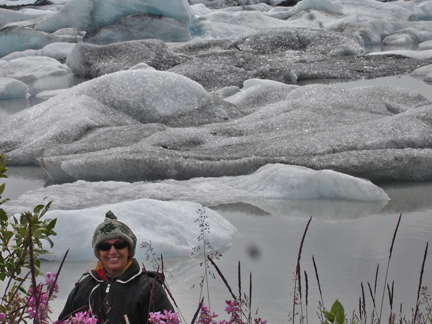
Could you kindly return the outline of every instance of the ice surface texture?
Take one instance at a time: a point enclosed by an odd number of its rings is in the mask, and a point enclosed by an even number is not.
[[[187,179],[204,176],[240,175],[250,173],[268,163],[296,164],[316,169],[330,169],[374,180],[397,179],[418,180],[430,179],[431,129],[429,124],[432,106],[431,102],[413,91],[384,87],[368,87],[345,90],[322,85],[294,86],[256,81],[255,89],[246,88],[246,95],[240,97],[242,91],[233,96],[237,106],[205,91],[199,84],[174,73],[148,70],[131,70],[111,74],[89,81],[64,92],[48,101],[11,116],[0,124],[0,132],[5,135],[5,147],[13,165],[33,164],[37,159],[54,180],[106,180],[129,181],[167,179]],[[244,116],[237,107],[242,107],[242,102],[248,102],[248,94],[254,96],[258,93],[267,96],[276,89],[277,99],[270,103],[262,102]],[[281,88],[286,87],[286,97],[281,94]],[[155,127],[154,122],[167,125]],[[204,125],[192,127],[194,123]],[[94,141],[99,137],[105,140]]]
[[[25,98],[27,97],[29,88],[25,83],[15,79],[9,78],[1,78],[0,76],[0,100],[18,98]]]
[[[51,33],[61,28],[72,27],[85,32],[87,40],[99,44],[105,44],[117,41],[147,38],[158,38],[167,41],[185,41],[190,39],[188,28],[190,19],[186,1],[180,0],[148,0],[144,1],[130,0],[120,1],[108,0],[70,0],[59,12],[44,18],[36,24],[35,29]],[[122,37],[130,37],[125,39]]]
[[[325,86],[289,86],[305,79],[328,78],[356,79],[408,73],[430,64],[431,55],[426,50],[416,56],[408,54],[365,55],[364,44],[379,44],[387,37],[388,43],[424,42],[432,38],[432,24],[428,19],[428,6],[349,0],[303,1],[291,8],[277,8],[263,3],[213,10],[197,5],[189,6],[186,1],[145,1],[127,0],[119,6],[112,1],[73,0],[51,14],[26,20],[16,17],[1,32],[16,31],[16,35],[36,33],[32,39],[41,46],[43,36],[74,37],[85,31],[85,42],[70,49],[67,65],[61,64],[51,71],[45,61],[39,73],[74,73],[95,79],[61,93],[50,100],[2,120],[0,130],[12,165],[41,164],[55,181],[96,180],[135,181],[139,180],[186,179],[203,176],[243,175],[251,173],[269,163],[297,164],[315,169],[330,169],[374,180],[398,179],[417,180],[431,179],[430,161],[430,102],[414,92],[384,87],[343,90]],[[133,25],[144,31],[141,24],[161,23],[158,28],[150,28],[157,33],[167,32],[177,43],[166,44],[160,34],[152,35],[160,40],[129,40],[123,31]],[[0,61],[0,74],[24,81],[33,77],[27,68],[8,70],[11,64],[26,64],[41,57],[21,57],[13,59]],[[267,79],[252,86],[250,80]],[[148,38],[138,33],[137,38]]]
[[[58,259],[62,258],[67,249],[70,249],[67,259],[69,261],[79,261],[96,260],[90,247],[93,234],[95,229],[103,220],[105,214],[109,209],[123,222],[131,226],[137,238],[136,258],[140,260],[145,260],[146,249],[139,248],[144,241],[151,242],[156,254],[165,257],[189,256],[193,247],[199,244],[196,239],[199,234],[199,225],[194,221],[199,217],[197,210],[203,207],[196,203],[180,201],[167,202],[148,199],[141,199],[122,203],[106,205],[78,210],[51,210],[46,214],[46,218],[57,218],[56,230],[57,236],[53,238],[54,247],[49,249]],[[215,211],[206,208],[207,222],[211,229],[211,233],[206,233],[206,237],[214,249],[220,249],[232,245],[238,237],[237,229]],[[79,229],[80,240],[77,240],[77,231],[72,229]]]
[[[366,180],[357,178],[329,170],[316,171],[304,167],[279,164],[269,164],[248,175],[233,177],[203,178],[195,178],[183,181],[169,180],[154,182],[136,182],[132,183],[108,181],[102,182],[93,182],[79,181],[68,184],[50,186],[21,195],[18,199],[5,204],[6,211],[16,213],[25,211],[44,200],[53,201],[50,210],[63,209],[61,210],[82,209],[107,204],[116,204],[120,202],[137,200],[143,198],[149,198],[163,200],[183,200],[196,202],[209,206],[240,202],[258,206],[270,199],[275,204],[281,201],[291,200],[290,204],[295,204],[295,200],[307,199],[309,204],[313,204],[312,199],[329,198],[335,205],[344,200],[366,202],[372,206],[376,203],[382,207],[389,199],[385,191]]]

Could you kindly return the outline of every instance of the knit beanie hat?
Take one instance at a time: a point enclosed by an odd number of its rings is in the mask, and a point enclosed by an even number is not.
[[[95,231],[93,236],[92,243],[92,248],[93,246],[95,256],[98,257],[99,252],[98,249],[98,245],[103,242],[107,240],[118,238],[122,239],[128,243],[132,257],[134,256],[136,247],[137,238],[131,230],[127,225],[117,220],[117,218],[111,211],[107,211],[105,221],[98,226]]]

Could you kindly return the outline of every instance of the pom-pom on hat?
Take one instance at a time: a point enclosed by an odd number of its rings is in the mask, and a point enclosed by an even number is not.
[[[137,238],[129,227],[125,224],[117,220],[117,218],[111,211],[107,211],[105,221],[98,226],[95,231],[93,236],[92,243],[92,248],[93,246],[95,256],[98,257],[99,256],[98,245],[104,241],[117,238],[122,239],[128,243],[131,252],[131,256],[134,256],[136,247]]]

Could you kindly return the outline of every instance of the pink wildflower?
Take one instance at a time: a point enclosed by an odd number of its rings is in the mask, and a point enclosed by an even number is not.
[[[180,324],[180,321],[176,312],[172,312],[170,311],[164,310],[164,313],[158,312],[154,313],[152,312],[148,315],[150,315],[149,319],[149,323],[156,324]]]
[[[94,324],[98,322],[97,318],[93,315],[94,316],[90,316],[90,311],[85,311],[87,312],[79,312],[74,315],[70,320],[70,323],[73,324]]]
[[[85,311],[87,312],[78,312],[74,314],[74,315],[63,321],[56,321],[52,324],[96,324],[98,320],[94,315],[90,317],[90,311]]]
[[[31,295],[28,303],[29,307],[27,311],[29,315],[30,319],[36,319],[37,322],[42,323],[49,323],[48,316],[48,296],[46,292],[41,292],[43,284],[37,287],[35,293],[33,286],[28,290]],[[37,310],[37,315],[36,313]]]
[[[231,314],[231,317],[229,322],[227,323],[243,323],[243,321],[241,319],[241,314],[240,316],[241,310],[237,301],[234,301],[226,300],[228,307],[225,308],[225,311],[229,314]]]
[[[161,316],[164,316],[159,312],[154,312],[156,313],[150,312],[149,316],[150,314],[149,322],[153,324],[159,324],[164,323],[166,322],[162,321]]]
[[[213,312],[213,314],[210,313],[210,308],[205,306],[203,305],[205,304],[201,304],[201,310],[200,317],[198,323],[201,324],[216,324],[218,323],[214,320],[218,315]],[[224,322],[220,321],[219,324],[223,324]]]
[[[46,275],[46,284],[48,287],[48,292],[54,285],[53,292],[58,293],[59,289],[57,281],[56,283],[55,280],[57,275],[56,273],[52,272],[47,272]],[[55,282],[55,285],[54,283]]]

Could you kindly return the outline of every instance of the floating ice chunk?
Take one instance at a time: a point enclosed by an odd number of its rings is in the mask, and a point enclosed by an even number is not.
[[[415,70],[410,74],[413,76],[423,76],[423,77],[431,73],[432,73],[432,63],[431,65],[427,65],[419,68]]]
[[[13,26],[15,27],[6,27],[0,30],[0,57],[1,57],[16,51],[23,51],[29,49],[40,49],[50,43],[59,42],[63,42],[76,43],[82,41],[82,35],[75,36],[67,35],[60,35],[50,34],[40,31],[36,31],[27,27]]]
[[[196,240],[200,233],[199,223],[195,222],[199,217],[198,210],[203,208],[200,204],[190,202],[178,201],[166,202],[149,199],[131,201],[78,210],[51,210],[47,212],[45,218],[53,219],[57,217],[57,223],[55,229],[57,236],[53,237],[54,247],[49,249],[59,258],[63,257],[67,249],[70,249],[67,260],[72,261],[85,261],[95,259],[91,242],[95,228],[104,220],[106,211],[111,210],[120,220],[130,226],[137,238],[136,258],[145,260],[146,249],[140,248],[142,242],[150,242],[156,254],[161,254],[166,258],[170,257],[189,256],[194,247],[203,243]],[[210,226],[210,233],[205,233],[205,237],[215,250],[231,246],[238,239],[238,233],[236,228],[219,214],[206,207],[204,221]],[[79,229],[79,233],[70,229]]]
[[[192,4],[190,7],[190,11],[192,15],[194,15],[203,16],[212,12],[214,11],[212,10],[203,3],[198,3],[196,4]],[[222,1],[223,0],[219,1],[222,2]],[[211,1],[214,2],[216,1]]]
[[[372,0],[364,0],[360,1],[356,0],[339,0],[343,6],[343,12],[347,15],[358,15],[363,17],[367,19],[378,19],[382,20],[383,17],[389,17],[391,20],[408,21],[416,18],[416,15],[410,10],[397,5],[390,3],[382,3],[378,1]]]
[[[279,200],[308,199],[318,199],[322,198],[344,200],[366,201],[370,202],[377,201],[387,202],[389,198],[383,190],[369,181],[330,170],[324,170],[318,171],[299,166],[276,164],[267,164],[251,174],[233,177],[205,178],[195,178],[185,181],[166,180],[155,182],[137,182],[131,183],[110,181],[106,182],[92,182],[78,181],[74,183],[59,185],[55,185],[24,193],[19,198],[4,205],[9,212],[23,212],[45,200],[52,201],[51,210],[58,209],[84,209],[92,206],[129,201],[142,198],[150,198],[162,200],[184,200],[196,202],[210,206],[239,202],[253,204],[260,200],[271,200],[275,202]]]
[[[140,40],[123,42],[106,45],[95,45],[82,42],[76,45],[67,58],[66,63],[75,73],[83,77],[94,78],[106,74],[128,69],[140,63],[145,63],[159,70],[166,70],[185,61],[177,54],[172,52],[162,40],[153,39],[151,40]]]
[[[168,42],[183,42],[191,39],[188,25],[170,17],[150,16],[144,15],[131,15],[120,18],[116,23],[102,28],[93,35],[89,35],[87,41],[96,44],[109,44],[132,40],[149,39],[159,39]]]
[[[27,13],[19,11],[16,11],[0,8],[0,28],[9,23],[19,22],[31,20],[37,18],[46,16],[50,12],[42,11],[43,10],[38,11],[34,11],[31,13]]]
[[[424,11],[420,8],[421,7],[412,1],[406,2],[408,1],[396,1],[392,3],[395,5],[397,5],[409,10],[412,11],[415,16],[411,17],[411,20],[423,20],[427,18],[427,16]]]
[[[383,39],[382,44],[385,45],[404,45],[423,42],[423,41],[432,39],[432,30],[428,31],[422,31],[417,29],[413,27],[403,28],[398,30],[394,33],[391,34]]]
[[[286,100],[271,104],[244,117],[206,127],[173,128],[157,133],[129,147],[119,147],[108,150],[73,155],[68,153],[68,145],[64,145],[65,154],[61,156],[45,150],[45,156],[38,161],[55,180],[56,173],[60,171],[76,180],[80,179],[92,181],[108,180],[129,181],[167,179],[188,179],[202,176],[211,177],[247,174],[268,163],[280,162],[308,166],[318,169],[331,169],[353,175],[375,180],[402,179],[430,179],[432,174],[428,167],[431,150],[422,148],[429,145],[431,130],[425,122],[432,112],[431,102],[415,92],[400,88],[380,87],[364,87],[345,90],[316,85],[299,87],[289,93]],[[22,148],[9,151],[9,156],[15,156]],[[404,159],[395,158],[403,153]],[[413,167],[412,160],[419,161]],[[389,159],[393,163],[388,166]]]
[[[418,50],[431,50],[432,48],[432,40],[428,41],[426,41],[419,44],[418,46]]]
[[[20,81],[14,79],[8,78],[0,78],[0,100],[18,98],[25,98],[28,96],[29,88],[26,84]]]
[[[225,100],[234,104],[245,114],[249,114],[267,104],[269,105],[276,102],[286,100],[288,93],[298,87],[296,86],[292,86],[279,82],[269,80],[249,79],[244,82],[244,85],[240,92],[235,93],[234,95],[227,98]]]
[[[41,56],[30,56],[10,60],[9,62],[2,60],[0,62],[5,62],[5,64],[0,64],[0,77],[7,77],[17,79],[27,83],[39,79],[51,76],[61,76],[73,73],[69,67],[52,58]]]
[[[66,3],[64,7],[60,11],[49,16],[44,19],[36,24],[35,29],[51,33],[63,28],[74,28],[81,31],[85,31],[89,29],[92,22],[91,13],[94,9],[94,3],[90,0],[74,0]]]
[[[419,42],[418,41],[414,35],[408,33],[404,33],[400,32],[400,33],[390,35],[385,38],[382,42],[383,45],[391,45],[389,46],[396,45],[404,45],[411,44]]]
[[[395,51],[375,52],[367,54],[369,55],[388,55],[390,54],[399,55],[419,60],[427,60],[432,59],[432,50],[417,51],[407,50],[393,50]]]
[[[52,43],[45,46],[41,49],[37,50],[27,50],[19,52],[14,52],[3,57],[2,59],[10,61],[10,60],[22,57],[33,56],[44,56],[53,58],[57,60],[65,60],[76,44],[75,43],[55,42],[57,43]]]
[[[299,2],[298,2],[293,9],[293,12],[296,13],[309,9],[316,9],[327,12],[332,13],[339,14],[343,14],[343,7],[340,1],[336,0],[303,0]]]
[[[50,100],[19,113],[7,120],[2,120],[0,128],[6,133],[11,134],[1,138],[10,145],[24,145],[18,154],[14,159],[11,152],[10,157],[15,163],[34,164],[36,157],[40,157],[42,152],[55,146],[55,150],[66,151],[61,146],[67,143],[71,143],[85,138],[84,134],[91,134],[91,130],[107,127],[157,122],[184,127],[190,125],[196,125],[219,121],[225,121],[242,115],[235,106],[206,91],[197,83],[180,75],[174,73],[140,69],[113,73],[81,84],[56,96]],[[55,60],[44,57],[30,57],[9,61],[13,63],[17,60]],[[91,143],[98,151],[99,143]]]
[[[63,60],[67,58],[70,53],[76,45],[75,43],[56,42],[54,43],[49,44],[42,48],[41,53],[44,56],[50,57],[55,59],[58,60]]]
[[[67,27],[73,27],[79,30],[88,32],[88,37],[95,35],[100,29],[110,26],[118,33],[123,31],[127,28],[133,26],[130,20],[122,20],[126,17],[132,18],[134,23],[139,23],[141,29],[145,26],[140,23],[147,20],[155,20],[151,17],[163,17],[162,22],[167,22],[166,18],[174,19],[178,25],[172,24],[169,28],[174,35],[175,29],[181,26],[184,30],[182,32],[186,38],[190,37],[187,29],[190,19],[186,1],[182,0],[148,0],[144,1],[134,0],[123,1],[120,3],[114,0],[101,1],[93,0],[70,0],[59,12],[45,18],[36,24],[35,29],[49,32],[53,32],[59,29]],[[146,32],[153,36],[147,38],[157,38],[157,34],[161,32],[160,30],[153,30],[153,35],[150,30]],[[113,39],[114,35],[99,35],[99,42],[102,42],[102,37],[106,42],[110,36]],[[117,34],[117,42],[119,37],[121,36]],[[106,33],[110,34],[110,29]],[[126,40],[131,40],[130,36]]]
[[[254,11],[241,11],[233,13],[226,12],[219,10],[213,12],[204,16],[192,18],[189,27],[190,28],[192,37],[197,37],[205,39],[231,39],[251,35],[267,29],[292,26],[289,22],[267,16],[260,12]]]
[[[426,1],[419,4],[420,9],[423,11],[424,14],[425,15],[418,19],[428,20],[432,20],[432,1]]]

